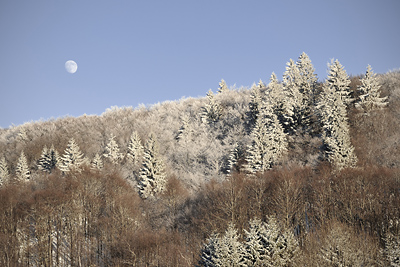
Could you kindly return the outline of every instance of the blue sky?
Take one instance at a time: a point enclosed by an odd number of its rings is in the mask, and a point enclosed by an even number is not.
[[[338,58],[349,74],[360,74],[365,72],[367,64],[371,65],[375,72],[383,73],[400,67],[400,15],[400,0],[321,1],[303,1],[260,1],[250,0],[234,1],[214,0],[150,1],[119,0],[113,1],[87,0],[83,1],[3,0],[0,4],[0,91],[0,127],[4,128],[30,121],[86,114],[100,114],[112,106],[137,106],[142,103],[146,105],[186,97],[204,96],[210,88],[215,92],[221,79],[225,80],[229,86],[249,86],[260,79],[267,82],[273,71],[281,79],[286,63],[290,58],[295,59],[304,51],[309,55],[321,80],[326,77],[327,63],[332,58]],[[63,66],[68,59],[78,63],[78,71],[73,74],[68,73]]]

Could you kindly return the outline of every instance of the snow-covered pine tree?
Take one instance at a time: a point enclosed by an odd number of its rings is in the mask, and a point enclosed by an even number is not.
[[[181,122],[182,124],[176,136],[176,139],[178,142],[183,141],[187,142],[192,132],[190,125],[190,120],[191,122],[190,116],[186,114],[183,114],[181,118]]]
[[[257,120],[260,110],[261,107],[263,103],[263,100],[261,92],[261,88],[255,85],[253,85],[251,89],[250,99],[249,106],[249,119],[250,127],[253,127],[255,123]]]
[[[361,80],[361,86],[358,87],[359,95],[360,93],[357,103],[355,104],[356,108],[363,111],[367,113],[373,110],[382,108],[387,105],[387,97],[380,97],[380,85],[378,80],[370,65],[368,65],[367,70],[365,76]]]
[[[30,173],[28,164],[27,159],[23,151],[22,151],[17,164],[16,169],[16,176],[18,181],[28,181],[30,177]]]
[[[213,232],[207,240],[206,244],[204,244],[204,246],[201,251],[200,258],[197,267],[217,267],[216,262],[217,256],[216,251],[219,244],[219,239],[218,234],[214,233]]]
[[[66,172],[72,171],[75,170],[79,171],[79,170],[81,166],[85,161],[83,154],[73,138],[68,142],[68,143],[63,156],[61,157],[61,161],[59,167],[61,171]]]
[[[7,163],[4,156],[0,157],[0,186],[2,186],[4,184],[8,183],[9,179],[9,173]]]
[[[221,79],[221,83],[220,81],[219,86],[217,93],[222,93],[230,90],[228,88],[225,81],[223,80],[225,79]]]
[[[111,134],[109,141],[105,148],[105,152],[104,152],[103,156],[109,160],[112,164],[116,164],[122,159],[122,155],[119,151],[119,147],[116,141],[115,142],[115,138],[114,134]]]
[[[265,261],[266,249],[264,245],[261,233],[265,233],[265,225],[259,218],[255,218],[249,221],[249,231],[244,230],[246,236],[244,244],[243,266],[254,267],[258,266],[262,266],[263,262]]]
[[[266,86],[262,80],[260,79],[258,84],[256,85],[261,89],[266,87]]]
[[[357,157],[354,153],[354,148],[351,143],[350,138],[350,134],[348,122],[346,106],[342,99],[340,93],[332,83],[326,82],[323,87],[317,107],[317,111],[322,125],[323,135],[322,133],[324,155],[333,166],[338,170],[347,167],[354,167],[357,161]]]
[[[346,72],[344,68],[337,59],[334,62],[333,58],[330,64],[328,64],[329,71],[328,69],[328,74],[326,82],[329,86],[337,92],[338,92],[342,101],[346,106],[352,102],[353,100],[350,95],[350,86],[349,88],[350,81],[349,77]]]
[[[138,188],[139,186],[139,192],[142,198],[146,198],[157,195],[165,190],[166,182],[166,175],[164,169],[164,164],[159,154],[158,143],[154,134],[155,133],[150,133],[147,141],[145,145],[143,160],[143,165],[140,174]]]
[[[239,144],[235,144],[233,148],[231,150],[228,156],[226,170],[227,175],[231,175],[232,171],[236,169],[239,158],[241,153]]]
[[[235,227],[233,223],[230,223],[227,229],[224,234],[224,236],[220,238],[216,250],[215,266],[222,267],[235,267],[242,266],[243,260],[243,246],[239,240],[239,236]]]
[[[303,105],[307,107],[312,107],[314,104],[314,97],[315,87],[317,83],[317,75],[315,74],[315,70],[312,64],[310,59],[307,54],[303,52],[299,57],[296,63],[300,74],[298,83],[300,91],[303,95]]]
[[[57,167],[60,160],[58,153],[55,149],[53,144],[49,150],[45,145],[42,151],[42,153],[39,159],[38,165],[38,169],[44,171],[48,172],[50,173],[53,169]]]
[[[294,123],[293,119],[294,115],[293,111],[293,107],[290,103],[285,97],[284,89],[282,84],[278,80],[276,75],[273,71],[270,78],[270,81],[267,88],[267,97],[273,105],[273,109],[275,113],[278,117],[278,119],[284,128],[285,132],[290,132],[290,128]]]
[[[131,163],[135,164],[141,159],[143,152],[143,148],[144,150],[139,134],[135,131],[131,134],[128,146],[127,158],[129,159]]]
[[[291,110],[291,114],[292,120],[291,118],[292,125],[284,125],[288,128],[287,132],[291,133],[295,133],[302,124],[303,115],[302,112],[304,109],[304,102],[303,95],[300,91],[300,80],[301,82],[300,72],[295,62],[291,58],[287,65],[286,70],[283,75],[283,81],[282,81],[284,89],[285,98],[287,102],[288,109]]]
[[[97,153],[96,153],[91,163],[91,169],[94,170],[101,170],[103,167],[103,162],[101,156]]]
[[[264,261],[264,266],[274,267],[277,266],[291,266],[291,262],[295,259],[299,250],[298,243],[294,236],[292,232],[282,229],[279,225],[277,220],[275,216],[269,216],[266,224],[264,228],[261,228],[261,238],[266,250]]]
[[[275,113],[273,112],[271,103],[265,102],[261,110],[251,135],[251,143],[248,149],[246,160],[247,160],[247,164],[246,168],[250,173],[263,172],[269,169],[280,160],[282,156],[287,150],[288,143],[283,128],[279,122]]]
[[[206,95],[208,101],[202,110],[201,117],[202,122],[210,124],[218,122],[220,118],[222,115],[222,108],[219,102],[214,98],[214,95],[210,88],[207,94],[207,97]]]

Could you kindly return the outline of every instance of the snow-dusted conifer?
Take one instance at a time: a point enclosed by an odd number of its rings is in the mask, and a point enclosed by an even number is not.
[[[251,89],[250,99],[249,106],[249,120],[251,125],[254,125],[259,115],[261,106],[262,106],[263,100],[261,92],[260,87],[254,85]]]
[[[251,134],[251,144],[248,149],[247,162],[247,169],[250,173],[263,172],[269,169],[278,162],[287,149],[288,143],[283,129],[272,109],[271,104],[266,102],[261,109],[261,112],[257,120],[254,128]]]
[[[96,170],[101,170],[103,167],[103,163],[101,155],[100,155],[97,153],[96,153],[91,163],[91,169]]]
[[[0,186],[7,183],[9,180],[9,173],[7,163],[4,156],[0,157]]]
[[[27,159],[23,151],[22,151],[17,164],[16,169],[16,176],[18,181],[25,181],[29,180],[30,176],[30,173],[28,164]]]
[[[140,173],[139,182],[139,192],[142,198],[146,198],[157,195],[159,193],[165,191],[166,181],[166,177],[164,169],[164,163],[160,157],[158,147],[158,143],[154,134],[151,132],[145,145],[143,160],[143,165]]]
[[[265,233],[265,225],[259,218],[253,218],[249,223],[249,231],[245,230],[244,229],[246,236],[244,245],[245,249],[244,248],[243,265],[245,266],[254,267],[259,266],[263,266],[264,260],[265,262],[266,248],[263,241],[262,233]]]
[[[303,105],[307,107],[311,107],[314,103],[314,92],[317,81],[317,75],[315,74],[315,70],[312,64],[310,59],[307,54],[303,52],[299,57],[296,63],[299,71],[299,80],[296,82],[299,86],[300,91],[303,95]]]
[[[182,125],[181,126],[176,136],[176,140],[181,141],[188,141],[188,137],[189,139],[192,132],[192,130],[190,126],[190,116],[189,116],[186,114],[184,114],[181,118]]]
[[[240,148],[238,144],[236,144],[231,150],[229,154],[227,163],[226,172],[229,176],[233,170],[237,167],[238,160],[240,156]]]
[[[135,131],[131,134],[128,146],[127,158],[134,164],[135,164],[141,159],[143,152],[143,148],[144,150],[139,134]]]
[[[216,265],[217,253],[216,255],[217,248],[219,244],[219,238],[217,234],[213,233],[212,233],[210,237],[207,240],[206,244],[204,244],[204,246],[201,251],[200,258],[199,262],[197,266],[200,267],[214,267],[218,266]]]
[[[326,82],[329,86],[339,94],[342,101],[345,105],[348,105],[352,100],[350,94],[350,86],[349,88],[350,81],[349,77],[346,72],[344,68],[337,59],[334,62],[333,58],[330,64],[328,64],[329,71],[328,69],[328,74]]]
[[[53,145],[52,145],[50,149],[49,149],[45,146],[42,151],[42,153],[39,159],[38,165],[38,169],[44,171],[48,172],[50,173],[54,168],[58,166],[60,159],[58,153],[55,149]]]
[[[258,84],[256,85],[261,89],[266,87],[263,81],[260,79]]]
[[[222,79],[221,80],[220,84],[219,82],[219,87],[217,92],[220,93],[221,93],[225,92],[229,90],[227,86],[225,81]]]
[[[224,236],[219,239],[216,251],[216,258],[215,260],[216,266],[223,267],[223,266],[227,267],[231,267],[242,266],[243,260],[243,245],[240,243],[238,234],[236,229],[233,223],[230,223],[226,231],[225,232]]]
[[[61,158],[61,162],[59,167],[61,171],[66,172],[68,172],[74,170],[78,170],[85,161],[83,154],[80,150],[79,146],[78,146],[73,138],[72,137],[68,143],[63,155]]]
[[[112,133],[111,135],[108,143],[106,146],[105,151],[103,155],[106,158],[113,164],[117,164],[122,158],[122,154],[119,151],[119,147],[116,141],[115,142],[115,137]]]
[[[273,216],[270,216],[267,223],[264,228],[260,228],[265,231],[261,233],[262,241],[266,249],[264,261],[265,266],[290,266],[291,263],[295,258],[299,250],[298,243],[294,236],[292,232],[281,228],[278,223],[277,219]]]
[[[357,103],[355,104],[357,109],[362,110],[367,113],[375,109],[379,109],[384,107],[388,104],[386,103],[387,97],[380,97],[380,85],[378,80],[370,65],[368,65],[367,70],[365,76],[361,80],[361,86],[357,87],[360,94]]]
[[[211,124],[217,122],[220,118],[222,114],[222,108],[218,101],[215,98],[213,93],[210,88],[207,94],[207,99],[208,101],[204,107],[201,116],[202,122]]]
[[[354,167],[357,161],[357,157],[354,153],[354,148],[351,143],[346,107],[341,97],[340,92],[336,90],[335,86],[328,82],[323,85],[323,88],[317,108],[322,126],[323,132],[322,136],[324,145],[323,148],[325,156],[337,170],[347,167]]]

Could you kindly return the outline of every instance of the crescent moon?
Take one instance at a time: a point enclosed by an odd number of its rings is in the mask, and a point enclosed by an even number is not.
[[[65,67],[66,71],[72,74],[76,72],[78,67],[76,62],[72,60],[69,60],[65,63]]]

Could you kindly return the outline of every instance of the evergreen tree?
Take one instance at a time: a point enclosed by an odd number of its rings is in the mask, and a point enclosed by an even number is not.
[[[203,111],[201,115],[201,120],[202,118],[203,123],[208,123],[210,124],[218,122],[220,118],[222,115],[222,108],[218,101],[214,98],[214,94],[210,89],[207,94],[207,98],[208,102],[203,108]]]
[[[53,145],[52,145],[50,149],[49,149],[45,146],[42,151],[42,153],[39,159],[38,165],[38,169],[44,171],[49,172],[49,173],[56,167],[57,167],[60,160],[58,153],[55,149]]]
[[[254,218],[249,222],[250,228],[249,226],[249,231],[244,230],[246,235],[244,246],[245,246],[244,254],[243,259],[244,257],[243,265],[246,266],[253,267],[259,266],[263,266],[263,262],[265,261],[266,252],[266,248],[264,245],[263,240],[262,233],[265,233],[265,225],[259,218]]]
[[[256,85],[261,89],[266,87],[263,81],[260,79],[258,84]]]
[[[143,149],[143,147],[140,136],[139,135],[135,130],[131,135],[130,140],[128,145],[128,149],[127,156],[130,161],[135,165],[142,156],[144,147]]]
[[[350,81],[349,77],[343,67],[338,60],[333,61],[333,58],[331,62],[328,66],[329,67],[328,74],[326,82],[329,86],[331,88],[340,95],[342,102],[346,105],[350,104],[352,100],[350,94],[350,86],[349,88]]]
[[[249,146],[247,160],[247,169],[250,173],[263,172],[266,170],[271,169],[273,165],[277,163],[278,161],[286,151],[288,145],[284,131],[272,109],[271,103],[265,103],[257,120],[251,135],[251,145]]]
[[[16,176],[18,181],[25,181],[29,180],[30,176],[30,173],[28,164],[27,159],[23,151],[22,151],[17,164],[16,169]]]
[[[292,232],[282,229],[279,225],[276,218],[274,216],[270,216],[267,223],[264,228],[260,228],[265,232],[261,232],[261,238],[266,250],[264,261],[265,266],[290,266],[292,261],[295,259],[299,250],[298,243],[294,236]]]
[[[243,247],[239,240],[239,237],[236,229],[232,222],[230,223],[223,237],[219,239],[218,244],[216,249],[215,266],[222,267],[231,267],[242,266],[243,260]]]
[[[240,152],[240,148],[239,144],[236,144],[231,150],[229,154],[228,159],[226,170],[226,172],[229,176],[231,174],[232,170],[234,170],[237,166],[238,161],[241,153]]]
[[[219,82],[219,87],[217,92],[220,93],[222,93],[230,90],[228,88],[226,84],[226,83],[222,78],[220,84]]]
[[[315,70],[312,64],[310,59],[307,54],[303,52],[299,57],[296,63],[299,71],[299,79],[298,83],[300,91],[303,95],[303,106],[308,107],[312,107],[314,104],[314,94],[315,88],[317,81],[317,75],[315,74]]]
[[[74,170],[79,170],[81,166],[85,161],[82,152],[81,152],[79,147],[76,143],[74,139],[72,137],[68,143],[63,155],[61,158],[61,162],[59,167],[61,171],[66,172],[68,172]]]
[[[380,98],[380,85],[378,80],[370,65],[368,64],[367,69],[365,76],[361,80],[361,86],[357,87],[360,94],[359,97],[358,102],[355,104],[357,109],[362,110],[367,113],[373,110],[381,108],[387,106],[387,97]]]
[[[7,183],[9,180],[9,173],[7,163],[4,156],[3,155],[0,159],[0,186]]]
[[[320,97],[319,103],[317,107],[323,131],[322,139],[324,144],[323,149],[325,156],[332,165],[338,170],[347,167],[354,167],[357,161],[356,155],[354,153],[354,148],[351,143],[347,116],[346,105],[344,104],[339,91],[330,83],[328,82],[323,85],[323,90]]]
[[[300,84],[301,78],[299,69],[295,62],[291,58],[287,65],[286,70],[283,76],[283,82],[285,98],[287,102],[287,108],[289,111],[290,116],[291,114],[291,118],[288,122],[291,124],[284,125],[287,127],[287,132],[291,133],[295,133],[302,124],[304,106],[303,104],[304,102],[303,95],[300,91]]]
[[[254,85],[251,89],[250,99],[249,106],[249,122],[252,128],[257,120],[258,116],[260,112],[260,109],[263,103],[263,100],[261,92],[260,87]]]
[[[93,159],[91,164],[91,168],[94,170],[101,170],[103,167],[103,162],[101,156],[97,153],[96,153]]]
[[[176,140],[180,141],[185,140],[183,141],[188,141],[188,137],[189,139],[192,132],[190,125],[190,116],[189,116],[186,114],[184,114],[181,118],[182,125],[178,131],[178,133],[176,136]]]
[[[139,192],[142,198],[147,198],[155,195],[165,190],[166,182],[165,178],[164,165],[158,151],[158,143],[154,134],[150,133],[149,137],[145,145],[143,160],[143,165],[140,173],[139,188]]]
[[[197,266],[200,267],[216,267],[217,256],[216,252],[219,244],[219,238],[217,234],[213,233],[207,240],[206,244],[204,246],[201,251],[200,258],[199,262]]]
[[[119,147],[116,141],[115,142],[115,137],[112,133],[111,136],[107,145],[106,146],[105,151],[103,155],[106,158],[113,164],[117,164],[122,158],[122,154],[119,151]]]

